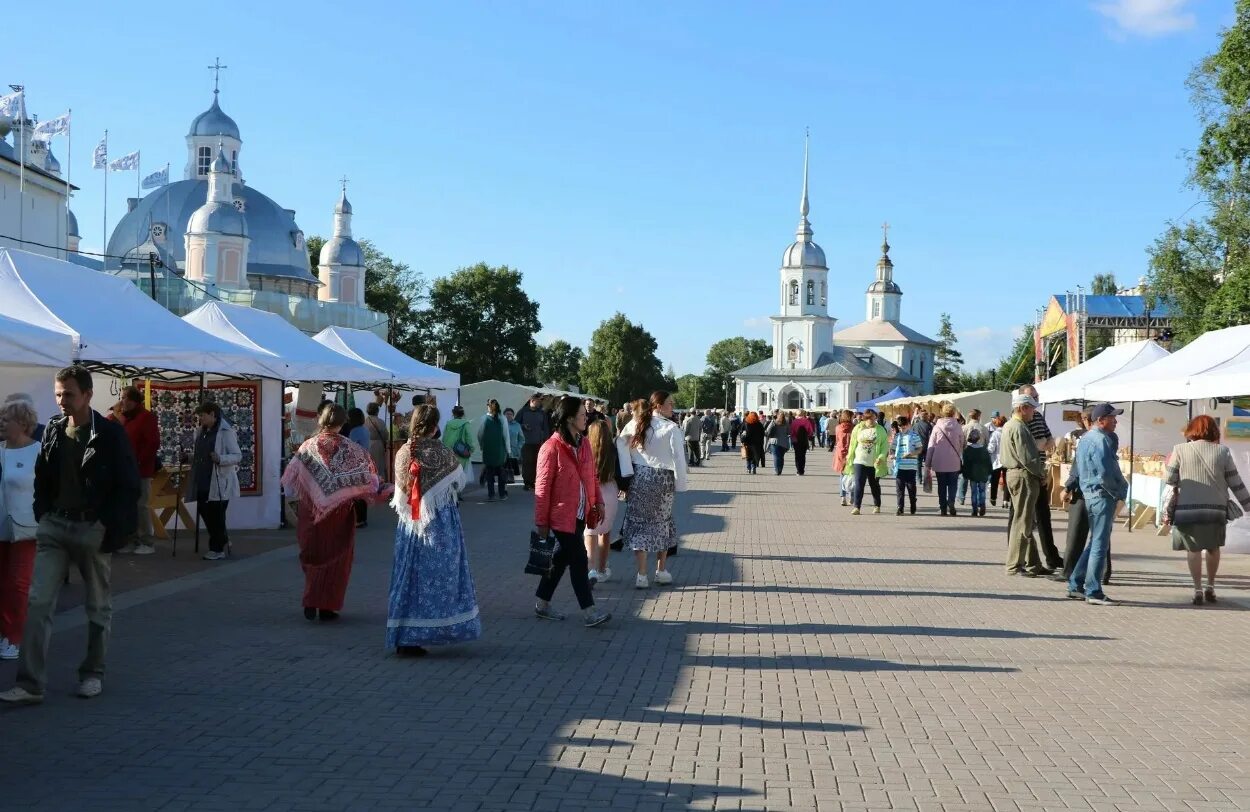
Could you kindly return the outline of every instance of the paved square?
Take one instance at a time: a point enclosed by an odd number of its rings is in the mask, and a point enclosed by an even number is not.
[[[1218,607],[1191,608],[1183,557],[1154,535],[1118,531],[1113,543],[1117,582],[1107,591],[1132,605],[1103,609],[1065,600],[1062,584],[1004,576],[1005,516],[940,518],[929,495],[917,517],[894,517],[889,486],[883,515],[852,516],[838,502],[826,452],[813,451],[808,476],[744,475],[736,455],[722,454],[692,473],[692,491],[678,499],[682,544],[672,589],[633,590],[628,553],[613,554],[614,581],[597,588],[596,598],[616,616],[604,629],[540,622],[531,615],[533,578],[521,574],[533,500],[517,488],[507,504],[466,503],[463,512],[486,630],[484,640],[403,662],[382,649],[393,523],[379,507],[361,538],[345,613],[339,624],[307,623],[299,611],[301,575],[290,546],[118,596],[104,697],[88,702],[72,698],[73,673],[84,644],[79,608],[62,614],[52,653],[53,680],[44,706],[0,712],[0,808],[7,810],[513,810],[613,809],[1250,810],[1249,561],[1227,556]],[[576,608],[567,582],[555,595],[561,609]]]

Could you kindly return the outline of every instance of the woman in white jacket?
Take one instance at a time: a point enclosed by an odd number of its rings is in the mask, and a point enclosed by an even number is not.
[[[229,541],[226,526],[226,513],[229,500],[240,495],[238,467],[243,459],[236,431],[223,417],[219,406],[214,402],[209,401],[202,404],[194,411],[200,424],[195,436],[192,466],[187,486],[188,501],[196,501],[198,514],[203,520],[209,534],[209,551],[202,558],[212,561],[225,559]]]
[[[649,587],[647,572],[647,553],[656,554],[655,582],[658,586],[672,584],[672,577],[666,568],[667,551],[676,544],[676,531],[673,516],[674,494],[687,490],[687,462],[681,429],[671,419],[675,402],[667,391],[656,390],[647,401],[637,401],[634,419],[623,429],[616,442],[622,477],[633,477],[627,493],[626,513],[621,532],[622,539],[634,551],[637,565],[636,588],[643,589]]]

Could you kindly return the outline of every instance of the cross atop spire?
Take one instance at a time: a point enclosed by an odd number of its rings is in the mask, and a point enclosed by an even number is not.
[[[883,240],[882,247],[883,255],[888,254],[889,249],[888,236],[888,232],[890,228],[888,221],[882,223],[883,235]]]
[[[340,178],[340,181],[343,195],[345,196],[347,185],[350,179],[345,175]]]
[[[214,96],[218,95],[219,91],[219,85],[220,71],[229,68],[225,65],[221,65],[219,57],[215,57],[215,64],[207,67],[208,69],[214,71]]]

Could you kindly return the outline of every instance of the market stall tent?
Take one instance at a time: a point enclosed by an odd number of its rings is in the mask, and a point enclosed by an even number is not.
[[[196,329],[145,295],[130,281],[46,256],[0,247],[0,317],[62,335],[71,348],[68,362],[80,362],[94,368],[120,370],[144,376],[209,372],[244,376],[280,378],[281,361],[273,354],[232,344]]]
[[[393,374],[396,386],[416,390],[457,390],[460,385],[460,376],[456,373],[429,365],[411,358],[370,331],[339,327],[329,327],[312,337],[315,341],[348,358],[386,370]]]
[[[944,404],[951,404],[962,414],[966,415],[973,409],[980,409],[984,420],[996,410],[1005,415],[1011,412],[1011,393],[995,390],[981,390],[968,392],[921,395],[880,402],[876,404],[892,418],[908,408],[923,407],[937,412]]]
[[[871,399],[857,403],[854,408],[859,411],[869,408],[876,408],[882,403],[889,401],[910,397],[910,393],[901,387],[897,386],[888,392]]]
[[[1205,333],[1179,350],[1146,366],[1114,375],[1088,386],[1086,390],[1088,399],[1113,402],[1142,401],[1186,401],[1245,394],[1250,390],[1250,381],[1238,388],[1228,377],[1250,360],[1250,325],[1241,325]],[[1230,386],[1241,391],[1226,391]]]
[[[1056,376],[1037,382],[1036,387],[1041,403],[1050,403],[1089,400],[1087,389],[1096,383],[1113,376],[1139,371],[1169,355],[1168,351],[1152,340],[1137,342],[1109,347],[1078,365]]]
[[[208,302],[185,316],[183,320],[216,337],[244,348],[263,352],[276,356],[282,368],[280,379],[287,381],[321,381],[373,383],[390,382],[394,376],[389,371],[338,353],[306,335],[279,315],[249,307],[221,302]]]
[[[602,399],[592,395],[547,387],[519,384],[491,379],[465,385],[460,390],[460,404],[465,408],[465,416],[476,424],[477,420],[486,413],[486,404],[491,399],[498,400],[503,411],[509,408],[517,411],[526,404],[532,394],[538,393],[547,398],[557,398],[567,395],[583,398]],[[473,461],[480,462],[480,448],[474,451]]]
[[[76,342],[64,333],[0,315],[0,367],[61,367],[69,364],[76,348]]]

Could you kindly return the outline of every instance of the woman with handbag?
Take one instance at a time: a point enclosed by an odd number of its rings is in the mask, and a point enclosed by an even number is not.
[[[606,419],[597,419],[588,427],[587,440],[593,453],[599,485],[604,501],[604,507],[601,520],[597,526],[586,525],[585,542],[591,568],[588,576],[591,583],[607,582],[612,575],[608,563],[612,529],[614,525],[620,493],[616,480],[619,475],[618,457],[611,426]]]
[[[384,481],[390,481],[391,477],[388,463],[388,434],[386,426],[380,417],[380,403],[372,402],[367,404],[364,424],[368,433],[368,449],[380,479]]]
[[[302,605],[305,619],[336,620],[342,608],[353,561],[356,527],[353,499],[376,501],[389,497],[389,491],[383,489],[367,450],[342,435],[339,431],[347,419],[345,410],[338,404],[327,402],[318,411],[318,433],[304,442],[288,464],[281,481],[287,497],[297,501],[299,558],[305,577]]]
[[[35,559],[37,523],[34,516],[34,488],[35,466],[42,444],[31,436],[39,420],[33,408],[25,399],[14,399],[0,408],[0,421],[3,425],[3,440],[0,444],[0,660],[14,660],[19,656]]]
[[[966,442],[965,434],[956,417],[957,411],[952,404],[946,403],[942,411],[942,418],[936,421],[929,438],[927,450],[927,459],[930,469],[936,474],[938,490],[939,504],[942,516],[956,516],[955,501],[958,481],[963,462],[963,453]]]
[[[617,450],[623,475],[632,476],[621,535],[634,552],[637,569],[635,583],[636,589],[646,589],[650,585],[647,574],[648,553],[656,555],[655,584],[668,585],[674,581],[665,564],[676,544],[676,531],[673,515],[674,493],[686,491],[688,472],[680,429],[671,420],[674,405],[672,396],[664,390],[657,390],[645,401],[639,401],[634,420],[626,426],[617,439]]]
[[[777,409],[772,419],[766,426],[764,432],[767,441],[767,445],[773,456],[773,464],[775,475],[781,475],[784,469],[785,455],[790,449],[790,423],[785,412]]]
[[[744,419],[741,430],[741,441],[748,474],[754,475],[763,461],[764,453],[764,427],[759,417],[754,411],[748,411]]]
[[[1216,603],[1215,580],[1219,565],[1221,549],[1225,544],[1227,523],[1250,510],[1250,495],[1237,470],[1231,452],[1221,444],[1219,426],[1211,416],[1201,414],[1191,420],[1183,434],[1187,441],[1174,447],[1166,468],[1166,483],[1173,487],[1173,494],[1165,510],[1165,524],[1170,524],[1173,550],[1186,550],[1189,569],[1194,585],[1193,604]],[[1205,551],[1207,564],[1207,586],[1202,586],[1202,560]],[[1236,502],[1227,497],[1231,490]]]
[[[850,439],[850,446],[844,473],[854,475],[852,515],[860,515],[865,485],[870,486],[874,501],[874,514],[881,513],[881,498],[880,479],[888,474],[889,437],[885,428],[877,423],[875,410],[867,409],[863,414],[863,420],[853,429]]]
[[[464,410],[462,406],[457,405],[452,408],[452,419],[448,421],[442,433],[442,443],[454,452],[466,476],[466,484],[461,490],[467,490],[474,481],[471,458],[476,448],[473,437],[474,431],[469,421],[464,418]]]
[[[478,639],[483,631],[455,493],[465,482],[464,471],[455,454],[436,439],[440,415],[436,406],[418,405],[411,416],[409,439],[395,456],[396,488],[391,505],[398,515],[393,566],[389,592],[386,645],[402,657],[425,656],[425,646],[465,642]]]
[[[583,438],[587,420],[585,401],[572,395],[560,398],[552,418],[556,430],[543,444],[539,452],[535,485],[535,530],[539,538],[547,538],[549,532],[554,533],[559,547],[552,557],[550,570],[540,579],[536,592],[535,614],[541,619],[564,620],[564,615],[552,609],[550,601],[566,569],[583,614],[585,627],[596,627],[608,621],[612,616],[595,606],[588,577],[589,563],[583,536],[587,527],[598,527],[603,520],[604,502],[597,478],[594,454]]]

